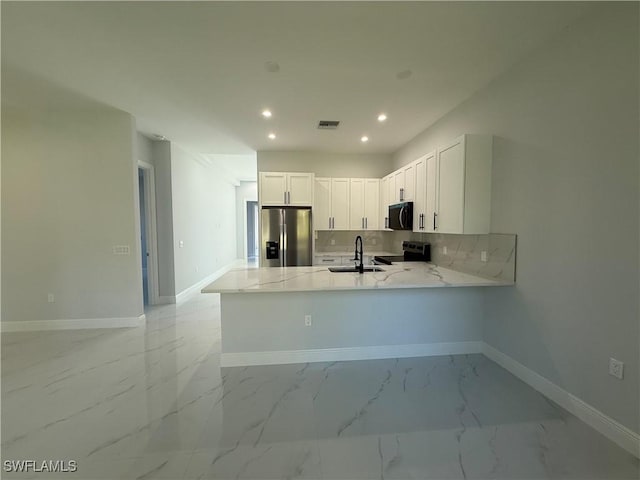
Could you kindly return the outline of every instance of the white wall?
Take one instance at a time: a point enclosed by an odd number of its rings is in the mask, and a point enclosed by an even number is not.
[[[236,198],[234,185],[220,178],[215,168],[209,166],[175,144],[171,144],[171,174],[175,283],[176,295],[233,262],[236,258]],[[184,246],[180,249],[180,241],[184,242]]]
[[[394,166],[403,165],[462,133],[495,133],[491,231],[518,234],[517,283],[515,288],[485,290],[484,341],[559,385],[635,431],[639,432],[639,296],[638,119],[638,3],[612,4],[602,5],[594,15],[571,27],[411,141],[394,156]],[[607,374],[609,356],[625,361],[625,378],[622,382]]]
[[[342,154],[319,152],[293,151],[258,151],[257,156],[258,171],[279,171],[302,172],[312,172],[321,177],[363,177],[380,178],[393,171],[390,167],[391,155],[379,154]]]
[[[236,240],[237,244],[236,249],[236,255],[238,259],[246,258],[245,244],[246,244],[246,200],[251,201],[257,201],[258,197],[257,190],[257,182],[240,182],[240,185],[236,187]],[[257,231],[256,234],[260,235]]]
[[[24,108],[3,106],[2,113],[2,299],[2,320],[10,322],[37,320],[53,320],[137,317],[143,313],[141,271],[137,219],[137,172],[135,158],[135,125],[132,116],[114,109],[92,105],[84,107],[80,101],[67,110],[60,104],[53,108]],[[131,255],[113,255],[113,245],[130,245]],[[47,303],[48,292],[55,295],[55,303]]]

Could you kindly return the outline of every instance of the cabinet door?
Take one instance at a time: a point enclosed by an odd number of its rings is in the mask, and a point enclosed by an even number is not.
[[[404,189],[405,185],[404,170],[400,170],[394,172],[394,195],[392,199],[392,203],[396,203],[404,201]]]
[[[389,176],[388,176],[381,179],[380,186],[380,204],[379,227],[381,229],[385,229],[387,224],[387,220],[389,200]]]
[[[364,207],[365,229],[370,230],[377,230],[380,228],[379,221],[379,208],[380,186],[380,180],[376,179],[364,179]]]
[[[331,230],[331,178],[315,178],[313,216],[314,230]]]
[[[331,178],[331,211],[333,219],[333,229],[340,230],[349,230],[349,188],[350,178]]]
[[[425,210],[424,231],[429,232],[436,232],[435,226],[437,210],[437,159],[435,153],[426,158],[426,197]]]
[[[350,213],[349,228],[352,230],[364,230],[364,220],[365,214],[364,201],[365,179],[351,178],[350,181],[350,191],[349,195],[350,203]]]
[[[341,257],[337,256],[317,256],[315,257],[314,258],[314,265],[340,265],[341,263]]]
[[[260,197],[260,203],[264,206],[280,206],[286,204],[285,193],[287,189],[287,183],[286,174],[282,172],[260,172],[260,189],[259,193]]]
[[[397,203],[399,201],[397,200],[398,196],[397,191],[395,187],[396,181],[395,177],[395,173],[393,173],[389,175],[388,192],[388,199],[389,205]]]
[[[403,186],[403,201],[414,201],[415,187],[415,163],[412,163],[402,168],[403,172],[403,177],[404,181]]]
[[[438,151],[438,205],[436,229],[439,233],[463,233],[464,211],[464,185],[465,169],[464,144],[462,139]]]
[[[426,157],[423,157],[414,163],[415,171],[415,187],[413,213],[414,211],[413,228],[413,232],[421,232],[425,230],[426,196]]]
[[[287,173],[287,190],[289,193],[289,205],[296,206],[311,206],[313,203],[313,174],[309,173]]]

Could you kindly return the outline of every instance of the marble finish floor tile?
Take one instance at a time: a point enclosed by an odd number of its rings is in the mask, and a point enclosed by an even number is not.
[[[3,473],[2,478],[153,479],[282,479],[294,478],[338,480],[366,479],[638,479],[639,461],[482,355],[471,355],[230,368],[220,368],[220,340],[219,295],[197,295],[184,303],[150,309],[145,328],[2,334],[2,460],[75,460],[79,464],[77,473]]]

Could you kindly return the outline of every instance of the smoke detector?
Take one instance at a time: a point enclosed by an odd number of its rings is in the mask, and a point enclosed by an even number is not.
[[[340,121],[334,121],[322,120],[318,122],[318,129],[337,129],[340,123]]]

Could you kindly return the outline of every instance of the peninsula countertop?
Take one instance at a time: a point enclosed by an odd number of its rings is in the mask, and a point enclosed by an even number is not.
[[[330,272],[326,266],[247,268],[233,269],[203,289],[201,293],[259,293],[358,290],[421,288],[509,286],[515,283],[496,279],[490,279],[444,268],[431,263],[413,262],[399,262],[392,265],[379,265],[385,271],[360,273]]]

